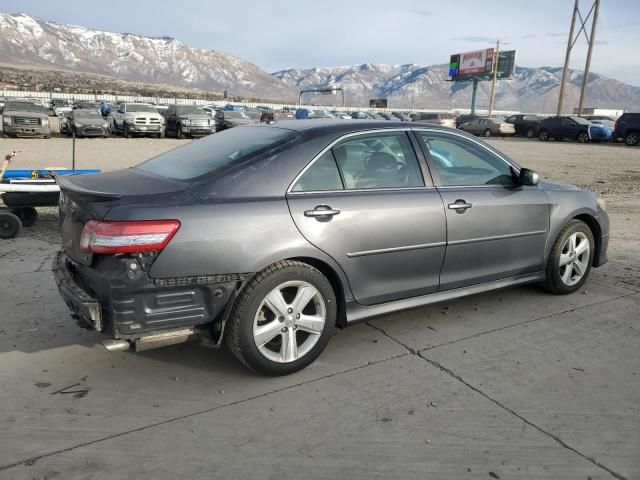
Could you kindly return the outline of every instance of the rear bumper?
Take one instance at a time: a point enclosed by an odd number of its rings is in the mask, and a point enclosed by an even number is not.
[[[94,258],[94,267],[87,267],[74,262],[61,250],[55,256],[52,268],[55,280],[61,295],[71,312],[71,316],[83,327],[103,332],[117,339],[136,339],[155,333],[177,328],[200,326],[211,322],[223,311],[236,285],[236,279],[231,276],[196,277],[185,279],[151,279],[144,268],[145,260],[132,256]]]

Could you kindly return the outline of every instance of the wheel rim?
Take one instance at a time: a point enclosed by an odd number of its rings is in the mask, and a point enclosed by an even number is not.
[[[300,281],[289,281],[280,285],[267,294],[260,304],[256,312],[253,323],[253,333],[255,345],[263,356],[274,362],[281,363],[289,363],[303,357],[315,346],[324,330],[326,319],[326,307],[325,300],[317,289],[308,282]]]
[[[585,144],[588,139],[588,135],[585,133],[581,133],[578,138],[578,141]]]
[[[630,145],[634,145],[638,142],[638,138],[637,135],[632,133],[633,134],[628,134],[626,139],[626,143]]]
[[[491,131],[487,129],[485,132],[485,137],[490,137],[491,135]]]
[[[584,276],[588,268],[590,257],[590,245],[589,240],[585,234],[581,232],[575,232],[568,238],[562,248],[559,261],[560,273],[560,277],[563,283],[567,286],[572,286],[578,283]]]
[[[540,135],[540,139],[543,140],[547,140],[548,136],[549,135],[545,132],[541,132]]]

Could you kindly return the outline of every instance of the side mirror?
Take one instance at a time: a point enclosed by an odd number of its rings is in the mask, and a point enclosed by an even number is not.
[[[521,185],[536,186],[539,182],[539,174],[532,170],[525,168],[521,168],[519,178]]]

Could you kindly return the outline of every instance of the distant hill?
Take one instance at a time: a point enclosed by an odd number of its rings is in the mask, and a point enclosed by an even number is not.
[[[367,64],[329,68],[287,69],[270,74],[253,64],[224,52],[192,48],[170,37],[152,38],[127,33],[119,34],[43,21],[25,14],[0,14],[0,63],[23,67],[20,71],[44,71],[42,78],[54,83],[57,77],[67,85],[75,82],[80,91],[107,91],[109,86],[137,92],[158,90],[163,92],[175,89],[196,89],[219,96],[226,89],[231,96],[288,102],[296,102],[300,88],[334,85],[344,88],[347,105],[366,106],[371,98],[388,98],[390,106],[398,108],[469,108],[471,98],[471,83],[448,83],[446,65],[383,65]],[[495,106],[497,110],[516,110],[530,112],[554,112],[556,107],[561,73],[561,68],[532,68],[518,67],[514,78],[498,82]],[[586,106],[640,111],[640,89],[594,73],[590,77]],[[571,70],[565,104],[568,113],[577,106],[582,72]],[[15,69],[0,69],[0,82],[9,83],[23,75]],[[481,82],[478,100],[479,108],[487,107],[490,82]],[[331,96],[305,97],[304,101],[322,104],[337,104],[338,98]],[[122,82],[136,82],[140,85],[123,85]],[[109,77],[119,80],[110,84]]]

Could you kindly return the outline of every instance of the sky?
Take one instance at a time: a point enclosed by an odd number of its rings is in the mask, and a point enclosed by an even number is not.
[[[387,64],[433,64],[448,63],[450,54],[491,47],[500,38],[503,49],[517,49],[517,65],[528,67],[563,66],[564,58],[574,0],[538,0],[525,2],[521,0],[348,0],[185,0],[181,2],[162,0],[130,0],[86,1],[0,0],[0,11],[7,13],[24,12],[44,20],[80,25],[113,32],[173,37],[193,47],[225,51],[249,61],[270,72],[282,69],[350,65],[366,63]],[[640,87],[640,0],[601,0],[591,71]],[[572,52],[571,67],[584,70],[587,42],[582,35]],[[585,17],[594,0],[580,0],[580,9]]]

